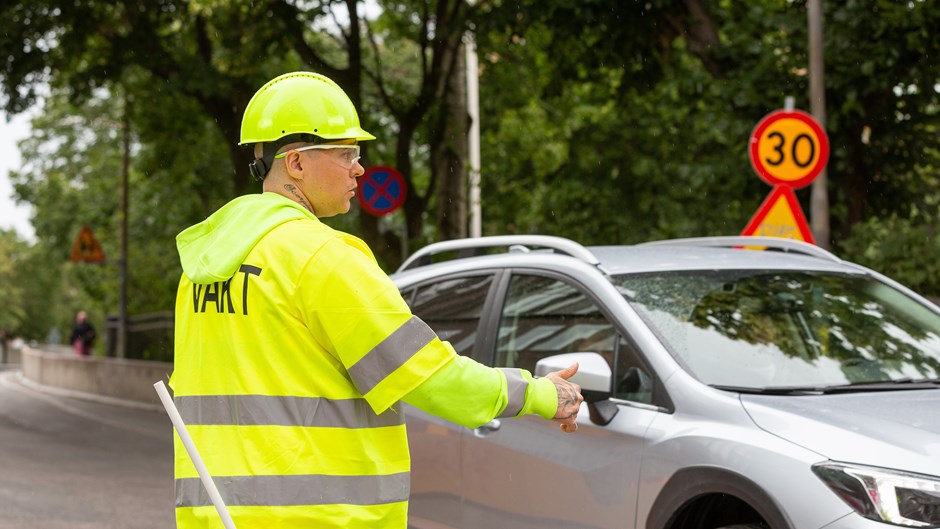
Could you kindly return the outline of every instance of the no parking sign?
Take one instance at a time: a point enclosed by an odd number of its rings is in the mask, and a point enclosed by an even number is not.
[[[359,180],[359,191],[358,196],[360,205],[369,213],[376,216],[383,216],[396,210],[404,203],[406,191],[404,177],[395,168],[384,166],[375,166],[368,168]]]

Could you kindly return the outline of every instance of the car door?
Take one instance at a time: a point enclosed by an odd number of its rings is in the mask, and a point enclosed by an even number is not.
[[[460,527],[460,465],[459,454],[461,438],[466,428],[424,412],[404,403],[412,461],[411,496],[409,519],[409,527],[420,528]],[[486,312],[488,298],[495,282],[493,274],[476,274],[438,279],[407,290],[403,294],[413,312],[430,326],[442,340],[449,341],[460,355],[472,356],[477,348],[480,319]]]
[[[621,406],[613,421],[603,427],[591,423],[584,405],[576,434],[561,432],[557,424],[534,416],[498,420],[463,435],[460,466],[462,495],[460,528],[633,528],[644,432],[657,412],[650,408]],[[518,367],[533,370],[540,357],[572,352],[598,352],[613,364],[617,351],[621,352],[620,370],[630,365],[629,387],[618,390],[621,397],[645,400],[653,395],[640,362],[628,359],[632,353],[628,343],[594,300],[567,278],[546,273],[516,272],[511,275],[496,318],[492,319],[497,333],[491,361],[496,367]]]

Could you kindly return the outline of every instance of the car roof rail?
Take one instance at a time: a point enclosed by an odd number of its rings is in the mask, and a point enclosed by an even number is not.
[[[717,236],[709,237],[684,238],[645,242],[638,245],[718,247],[766,247],[777,250],[802,254],[821,258],[840,263],[843,261],[832,253],[816,245],[795,239],[760,236]]]
[[[576,258],[591,265],[597,266],[601,263],[596,256],[581,244],[566,238],[544,235],[502,235],[449,240],[433,243],[420,249],[405,260],[397,270],[399,272],[431,264],[433,255],[453,251],[461,252],[457,258],[472,257],[484,255],[487,248],[500,247],[507,247],[508,251],[513,252],[519,251],[528,252],[534,247],[550,249]]]

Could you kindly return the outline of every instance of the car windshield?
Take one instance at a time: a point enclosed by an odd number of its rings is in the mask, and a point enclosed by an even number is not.
[[[709,385],[747,388],[819,387],[903,380],[936,379],[940,374],[940,315],[896,289],[865,275],[808,272],[736,270],[732,271],[700,271],[617,276],[613,278],[623,294],[673,354],[694,377]]]

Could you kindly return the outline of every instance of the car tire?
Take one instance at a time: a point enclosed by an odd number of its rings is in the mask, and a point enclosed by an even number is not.
[[[735,525],[722,527],[716,529],[767,529],[767,527],[761,524],[737,524]]]

